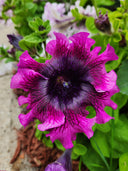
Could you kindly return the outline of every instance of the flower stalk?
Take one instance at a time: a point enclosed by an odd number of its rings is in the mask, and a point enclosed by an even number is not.
[[[115,120],[113,118],[111,121],[111,144],[110,157],[110,171],[114,170],[113,169],[112,167],[113,165],[113,149],[114,135],[114,124]],[[112,117],[114,117],[114,112],[112,109]]]

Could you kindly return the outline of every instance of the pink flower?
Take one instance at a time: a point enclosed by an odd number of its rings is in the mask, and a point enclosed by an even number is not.
[[[29,92],[28,97],[20,96],[18,100],[20,105],[28,103],[28,109],[30,109],[29,113],[25,115],[20,113],[19,118],[22,125],[25,126],[31,121],[36,118],[43,122],[37,128],[42,131],[48,130],[50,134],[47,134],[53,142],[57,139],[59,139],[65,148],[73,148],[73,144],[72,141],[76,139],[76,133],[84,132],[89,139],[93,136],[92,126],[96,123],[101,124],[109,121],[109,120],[113,118],[104,111],[105,106],[109,106],[116,110],[117,105],[110,99],[112,95],[119,91],[118,87],[116,85],[116,81],[117,77],[115,72],[112,70],[111,72],[107,73],[105,69],[105,63],[112,60],[117,60],[118,58],[114,51],[113,47],[108,44],[106,50],[102,54],[98,55],[100,51],[101,47],[95,47],[91,52],[90,48],[95,42],[94,40],[88,37],[89,34],[85,32],[82,32],[75,34],[68,39],[67,39],[65,35],[60,33],[55,33],[56,39],[49,42],[46,47],[47,52],[52,56],[51,60],[48,60],[44,63],[39,63],[30,57],[27,51],[26,51],[21,55],[17,74],[12,77],[11,84],[11,88],[21,88]],[[93,118],[87,118],[89,113],[86,109],[87,106],[93,106],[96,111],[96,116]]]

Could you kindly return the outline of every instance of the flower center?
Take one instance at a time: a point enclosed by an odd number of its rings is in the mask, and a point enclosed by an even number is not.
[[[59,84],[59,85],[64,87],[65,88],[69,88],[71,86],[71,82],[68,80],[69,79],[63,76],[58,76],[56,80],[57,84]]]
[[[61,58],[58,58],[54,60],[52,60],[50,64],[49,62],[43,70],[42,70],[41,74],[47,77],[48,78],[47,82],[45,86],[41,83],[42,90],[45,94],[47,101],[49,101],[52,105],[58,109],[64,110],[68,108],[71,109],[85,102],[88,98],[88,94],[91,90],[90,83],[89,83],[91,78],[90,77],[89,71],[88,69],[82,61],[76,58],[72,57],[65,57]]]

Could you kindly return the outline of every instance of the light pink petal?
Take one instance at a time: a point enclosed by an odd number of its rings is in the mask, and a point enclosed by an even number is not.
[[[18,69],[18,72],[12,77],[11,82],[11,86],[9,86],[13,89],[14,88],[20,88],[26,91],[30,90],[30,89],[36,85],[38,80],[42,78],[43,79],[44,79],[42,75],[41,75],[37,72],[33,71],[35,70],[27,69]]]
[[[26,51],[20,56],[20,60],[17,66],[20,68],[25,68],[32,69],[36,71],[40,71],[38,70],[43,67],[43,64],[39,63],[32,58],[28,53],[28,51]]]
[[[56,36],[56,40],[53,40],[48,43],[46,47],[46,51],[51,55],[54,57],[60,58],[59,57],[67,56],[69,50],[68,49],[69,45],[69,41],[65,35],[61,33],[58,33],[54,32],[55,36]]]
[[[45,117],[46,117],[44,122],[43,123],[38,125],[38,129],[42,131],[48,130],[49,129],[58,127],[62,125],[63,123],[64,125],[65,120],[65,116],[62,111],[58,111],[54,109],[55,108],[49,106],[47,109],[47,111],[45,115]]]

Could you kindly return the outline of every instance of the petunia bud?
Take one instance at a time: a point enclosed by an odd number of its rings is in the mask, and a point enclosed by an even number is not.
[[[45,169],[45,171],[72,171],[71,155],[72,150],[73,149],[67,149],[59,159],[52,163],[48,165]]]
[[[95,19],[95,24],[97,28],[98,29],[103,32],[109,33],[110,35],[111,31],[111,27],[108,16],[107,14],[103,15],[102,16],[101,12],[99,12],[99,15],[97,19]]]
[[[16,48],[21,51],[24,51],[20,48],[19,43],[19,42],[22,38],[22,36],[18,35],[17,36],[14,34],[10,35],[12,34],[8,34],[7,36],[9,40],[10,44],[11,44]]]

